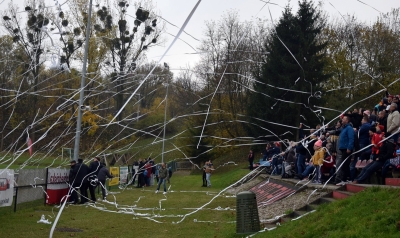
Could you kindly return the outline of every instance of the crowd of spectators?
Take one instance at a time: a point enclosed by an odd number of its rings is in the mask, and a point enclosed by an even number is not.
[[[279,142],[269,143],[262,154],[262,161],[268,161],[270,165],[269,173],[286,177],[295,177],[302,180],[312,178],[314,183],[320,184],[327,181],[339,186],[349,183],[369,183],[371,175],[377,173],[379,182],[385,185],[385,178],[391,175],[390,170],[400,170],[400,140],[399,136],[400,120],[400,108],[399,95],[391,95],[386,93],[385,97],[371,110],[356,109],[341,115],[339,120],[333,125],[319,125],[311,129],[302,124],[299,125],[299,142],[290,142],[285,151],[281,153],[281,146]]]

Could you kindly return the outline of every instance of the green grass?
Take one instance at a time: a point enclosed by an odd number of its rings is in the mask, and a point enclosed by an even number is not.
[[[171,191],[167,195],[167,201],[162,194],[154,194],[155,186],[144,189],[131,188],[123,190],[113,187],[110,192],[120,192],[115,195],[119,207],[136,206],[140,208],[150,208],[150,210],[136,210],[136,212],[160,215],[178,215],[182,216],[194,211],[190,208],[198,208],[209,202],[206,208],[186,217],[183,221],[181,217],[154,217],[160,224],[135,215],[118,213],[118,209],[112,205],[98,202],[98,206],[103,206],[112,212],[103,211],[87,206],[66,206],[56,227],[61,228],[68,228],[81,229],[83,232],[64,232],[56,231],[54,237],[181,237],[244,237],[235,234],[236,228],[236,212],[232,210],[210,210],[218,207],[225,208],[234,208],[236,204],[236,198],[223,195],[210,202],[213,197],[220,191],[245,175],[249,171],[236,166],[225,167],[225,172],[216,171],[211,178],[213,186],[209,188],[201,187],[202,181],[201,175],[186,175],[180,172],[174,173],[171,179]],[[255,237],[366,237],[399,237],[400,223],[400,189],[388,189],[370,188],[347,199],[320,206],[317,211],[298,220],[286,223],[274,231],[259,233]],[[43,213],[53,222],[59,208],[52,206],[43,206],[42,201],[37,201],[20,205],[17,212],[13,213],[11,207],[0,208],[0,220],[1,228],[0,237],[48,237],[51,226],[37,223]],[[108,201],[113,200],[113,196],[108,194]],[[161,202],[163,210],[158,210]]]
[[[187,217],[179,224],[172,224],[180,221],[183,217],[168,217],[156,218],[161,224],[128,214],[118,214],[115,206],[108,204],[100,203],[112,212],[107,212],[84,206],[70,206],[65,208],[57,227],[80,229],[84,232],[55,232],[55,237],[81,237],[137,237],[141,236],[148,237],[235,237],[235,223],[230,223],[236,221],[236,212],[231,210],[220,211],[205,209]],[[217,172],[212,175],[212,188],[202,188],[202,175],[185,175],[181,172],[174,173],[171,179],[171,191],[167,196],[167,200],[161,202],[163,210],[158,210],[160,201],[165,198],[162,194],[154,194],[155,186],[144,189],[131,188],[123,191],[112,187],[111,192],[121,192],[115,195],[119,207],[134,206],[155,209],[153,214],[166,215],[184,215],[194,210],[189,208],[197,208],[209,202],[221,190],[243,176],[249,171],[232,166],[230,171],[222,173]],[[48,237],[51,226],[37,223],[41,215],[52,216],[49,220],[53,222],[59,208],[51,206],[43,206],[40,201],[24,207],[13,213],[10,207],[0,209],[0,220],[1,228],[0,237]],[[213,209],[218,208],[236,207],[236,198],[220,196],[205,207]],[[152,214],[153,210],[139,210],[135,212]],[[113,199],[112,195],[107,196],[109,201]],[[142,197],[138,203],[134,202]]]
[[[317,211],[298,220],[287,223],[275,230],[255,236],[258,237],[290,237],[327,237],[331,238],[340,237],[360,237],[364,238],[371,237],[400,237],[400,189],[382,189],[375,187],[364,191],[344,200],[338,201],[331,204],[325,204],[319,207]]]

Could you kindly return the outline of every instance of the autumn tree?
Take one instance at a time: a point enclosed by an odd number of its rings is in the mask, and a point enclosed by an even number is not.
[[[249,105],[248,97],[254,79],[253,72],[258,70],[261,65],[265,53],[262,48],[262,42],[264,42],[268,33],[268,28],[265,20],[257,19],[253,22],[241,21],[238,12],[234,11],[230,11],[221,17],[218,21],[212,20],[205,23],[206,29],[199,48],[202,52],[207,52],[201,55],[200,61],[196,66],[196,75],[200,81],[202,90],[198,93],[205,97],[205,101],[209,103],[211,99],[211,95],[215,92],[215,96],[212,102],[211,110],[220,110],[221,113],[212,114],[209,118],[209,122],[224,122],[215,124],[213,131],[216,135],[226,138],[235,138],[246,134],[242,123],[236,122],[242,119],[239,115],[245,115]]]

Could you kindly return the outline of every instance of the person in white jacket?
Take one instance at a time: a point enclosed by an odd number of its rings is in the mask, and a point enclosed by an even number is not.
[[[400,126],[400,114],[398,110],[397,109],[397,104],[395,103],[390,104],[389,113],[387,120],[387,132],[391,134],[394,141],[398,141],[397,140],[399,136],[398,130]]]

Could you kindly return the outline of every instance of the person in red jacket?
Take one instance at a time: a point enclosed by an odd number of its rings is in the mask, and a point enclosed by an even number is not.
[[[372,132],[371,138],[372,150],[372,154],[371,152],[372,158],[373,159],[375,159],[379,153],[379,150],[382,145],[382,142],[381,142],[384,136],[384,133],[379,130],[381,129],[377,130],[375,129],[376,132],[374,134],[373,131],[374,131],[371,127],[370,132],[370,133]],[[377,128],[379,128],[378,126]]]

